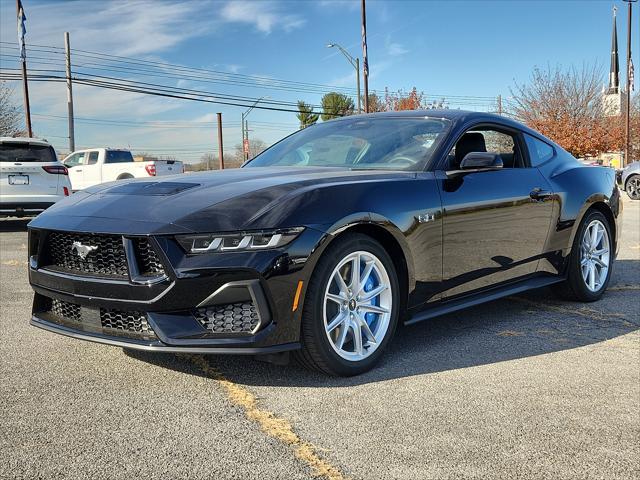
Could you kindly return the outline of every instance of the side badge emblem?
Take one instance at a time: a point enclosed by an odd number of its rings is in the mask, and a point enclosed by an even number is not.
[[[435,220],[435,214],[430,212],[420,214],[415,217],[419,223],[427,223]]]

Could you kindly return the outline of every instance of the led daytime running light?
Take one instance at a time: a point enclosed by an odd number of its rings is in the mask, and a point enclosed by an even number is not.
[[[199,254],[216,252],[251,251],[276,248],[286,245],[295,239],[305,228],[302,227],[270,231],[261,231],[195,235],[182,235],[175,237],[181,246],[189,253]]]

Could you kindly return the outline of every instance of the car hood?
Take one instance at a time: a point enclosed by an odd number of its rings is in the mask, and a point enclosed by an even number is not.
[[[279,167],[253,167],[164,177],[160,179],[148,179],[114,182],[98,185],[77,193],[53,206],[31,222],[29,227],[64,230],[87,231],[99,233],[150,234],[227,231],[256,228],[281,228],[295,225],[267,225],[261,222],[267,212],[280,208],[295,208],[293,199],[317,189],[339,184],[413,178],[416,173],[361,170],[352,170],[343,168]]]

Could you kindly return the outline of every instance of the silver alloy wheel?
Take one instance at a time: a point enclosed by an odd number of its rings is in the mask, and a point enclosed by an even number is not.
[[[628,196],[632,199],[636,200],[640,199],[640,176],[636,175],[627,181],[626,189]]]
[[[609,236],[606,228],[601,221],[596,219],[590,222],[584,232],[581,244],[581,260],[580,262],[583,280],[588,289],[593,292],[598,292],[603,286],[606,280],[608,272],[610,259],[610,245]]]
[[[364,251],[356,251],[348,255],[340,261],[331,274],[324,296],[323,313],[325,331],[333,350],[344,359],[355,362],[360,361],[370,356],[379,346],[385,337],[390,323],[393,298],[389,276],[382,262],[372,253]]]

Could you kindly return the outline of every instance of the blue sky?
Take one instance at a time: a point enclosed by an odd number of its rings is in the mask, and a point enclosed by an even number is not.
[[[355,56],[360,56],[360,0],[238,1],[197,0],[182,2],[138,1],[50,1],[23,0],[28,20],[27,49],[30,56],[29,44],[63,46],[63,31],[69,31],[73,48],[233,73],[343,87],[355,87],[354,70],[338,52],[325,46],[328,42],[340,43]],[[370,88],[378,91],[417,88],[431,98],[446,98],[452,108],[487,110],[498,93],[507,99],[515,81],[526,82],[534,66],[559,65],[566,66],[599,63],[608,70],[612,6],[617,4],[621,67],[623,71],[626,45],[626,4],[620,1],[438,1],[367,0]],[[79,86],[75,91],[76,117],[108,120],[112,123],[98,124],[79,120],[76,124],[76,145],[83,146],[105,145],[168,153],[192,162],[206,151],[216,152],[215,112],[222,111],[225,125],[224,140],[228,151],[241,140],[239,124],[242,108],[174,100]],[[66,112],[66,94],[63,84],[31,83],[35,132],[51,141],[62,151],[66,150]],[[137,80],[257,98],[266,94],[275,100],[301,100],[318,105],[321,94],[233,84],[204,84],[189,80],[143,77],[118,71],[114,76],[128,76]],[[295,114],[253,110],[249,118],[252,137],[271,143],[295,129]],[[0,0],[0,40],[15,44],[15,0]],[[17,68],[8,44],[2,44],[1,68]],[[640,69],[640,27],[633,40],[634,64]],[[180,128],[163,127],[151,122],[180,122]],[[21,89],[15,84],[16,103],[21,104]],[[634,23],[637,27],[640,12],[636,6]],[[36,65],[34,59],[29,68],[50,68]],[[464,100],[463,96],[486,98]]]

